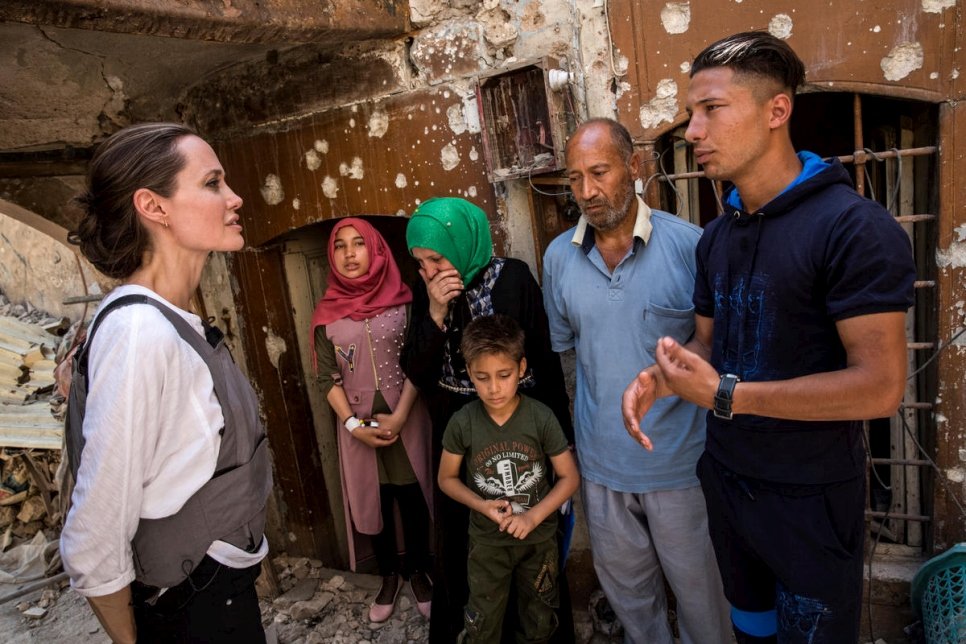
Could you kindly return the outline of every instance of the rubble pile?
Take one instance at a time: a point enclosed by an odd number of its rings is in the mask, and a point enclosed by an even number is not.
[[[50,539],[56,539],[62,518],[56,475],[61,459],[64,401],[55,391],[54,366],[69,344],[67,330],[71,330],[69,320],[52,317],[26,304],[12,304],[0,293],[0,532],[0,552],[33,537],[42,529]]]
[[[274,631],[279,643],[324,644],[405,644],[427,642],[429,625],[417,610],[408,585],[400,592],[393,617],[383,624],[371,624],[368,619],[369,606],[379,589],[381,578],[373,575],[366,575],[326,568],[317,560],[287,556],[283,554],[272,558],[272,566],[277,576],[277,589],[280,594],[273,600],[267,597],[271,593],[270,582],[264,574],[259,580],[259,593],[262,598],[262,617],[267,631]]]

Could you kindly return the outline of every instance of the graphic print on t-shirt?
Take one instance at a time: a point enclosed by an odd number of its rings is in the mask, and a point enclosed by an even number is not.
[[[485,499],[509,499],[514,514],[519,514],[529,509],[539,502],[539,486],[545,475],[545,467],[538,451],[530,444],[517,441],[500,441],[475,454],[468,464],[474,484]]]
[[[734,373],[747,380],[757,376],[762,368],[761,355],[763,338],[771,333],[771,316],[767,310],[767,293],[769,286],[767,277],[756,274],[750,280],[743,276],[732,285],[729,295],[724,275],[716,275],[714,293],[716,313],[722,311],[725,327],[723,337],[727,339],[723,344],[722,366],[725,372]]]

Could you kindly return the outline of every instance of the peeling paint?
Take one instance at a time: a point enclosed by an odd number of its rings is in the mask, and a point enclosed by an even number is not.
[[[949,245],[949,248],[936,250],[936,265],[940,268],[966,268],[966,244],[961,241],[957,241]]]
[[[944,9],[954,7],[956,3],[956,0],[922,0],[922,8],[925,13],[941,13]]]
[[[966,471],[962,468],[957,467],[948,469],[945,472],[947,478],[950,482],[959,483],[963,483],[966,479]]]
[[[330,199],[335,199],[337,196],[339,188],[337,180],[329,176],[326,176],[321,184],[322,189],[325,196]]]
[[[295,197],[292,201],[292,208],[295,210],[299,210],[301,204],[300,199],[296,198]]]
[[[678,110],[677,103],[677,94],[678,90],[677,83],[671,79],[662,79],[657,85],[655,96],[649,103],[641,108],[639,117],[642,126],[647,129],[653,129],[663,122],[673,122]]]
[[[398,173],[395,180],[395,186],[400,189],[407,188],[408,182],[406,177],[403,173]]]
[[[965,462],[966,462],[966,449],[961,449],[958,450],[958,452],[959,460]]]
[[[261,328],[266,335],[265,344],[269,359],[274,368],[278,369],[279,360],[281,355],[286,352],[287,348],[285,341],[274,333],[272,330],[266,327]]]
[[[961,242],[966,240],[966,224],[962,224],[953,229],[957,236],[957,241]]]
[[[475,92],[469,91],[463,97],[463,116],[466,123],[467,131],[472,134],[477,134],[481,132],[481,128],[477,102]]]
[[[467,128],[465,119],[463,115],[462,104],[455,104],[447,108],[447,116],[450,129],[457,135],[464,133]]]
[[[955,80],[959,78],[960,72],[958,68],[953,68],[952,72],[950,74],[950,80]]]
[[[329,150],[329,146],[328,141],[323,139],[321,140],[316,140],[314,143],[314,147],[316,151],[322,154],[327,154]]]
[[[368,125],[368,133],[370,137],[376,137],[380,138],[387,132],[389,125],[389,118],[387,113],[383,111],[375,111],[370,117]]]
[[[441,149],[440,159],[443,167],[445,171],[450,171],[457,167],[460,161],[458,151],[453,143],[449,143]]]
[[[346,162],[340,163],[339,167],[340,175],[356,180],[362,180],[364,177],[364,171],[362,159],[359,157],[354,157],[352,160],[351,165],[344,163]]]
[[[786,14],[777,14],[769,21],[768,32],[777,38],[784,40],[791,36],[793,27],[793,22],[791,17]]]
[[[689,61],[685,61],[680,64],[680,68],[681,72],[687,74],[690,72],[691,66],[691,62]]]
[[[924,58],[922,45],[917,42],[907,42],[896,46],[889,54],[881,60],[880,66],[884,73],[885,79],[891,81],[897,81],[903,79],[913,71],[922,68]]]
[[[470,198],[473,198],[477,197],[478,192],[476,186],[471,186],[467,189],[467,193]]]
[[[474,146],[470,148],[469,155],[470,160],[476,162],[479,158],[479,153],[476,147]]]
[[[660,16],[664,29],[670,34],[678,34],[687,32],[689,27],[691,17],[690,2],[669,2],[662,8]]]
[[[272,205],[278,205],[284,198],[284,194],[279,177],[274,174],[269,174],[265,176],[264,184],[260,189],[260,193],[267,204]]]
[[[305,153],[304,157],[306,166],[309,170],[314,171],[318,169],[321,165],[322,160],[319,154],[314,148]]]

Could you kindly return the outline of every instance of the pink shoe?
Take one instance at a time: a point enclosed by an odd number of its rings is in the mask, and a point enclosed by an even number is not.
[[[398,575],[395,574],[383,577],[382,585],[378,594],[370,608],[369,613],[369,618],[372,623],[381,623],[386,621],[390,618],[394,611],[396,600],[401,589],[402,585]]]
[[[428,620],[430,620],[432,600],[432,584],[427,575],[422,572],[417,572],[412,575],[410,579],[410,588],[416,603],[417,609],[422,616]]]

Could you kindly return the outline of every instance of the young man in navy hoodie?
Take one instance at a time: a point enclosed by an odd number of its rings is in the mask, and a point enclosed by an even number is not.
[[[905,311],[912,305],[915,268],[907,235],[882,206],[857,194],[843,165],[793,148],[788,128],[796,89],[804,80],[804,65],[787,44],[763,31],[732,35],[707,47],[693,62],[686,108],[692,117],[685,135],[708,178],[734,184],[725,197],[725,213],[707,225],[698,246],[695,290],[696,332],[685,346],[665,337],[658,341],[655,364],[640,373],[624,393],[623,411],[626,430],[646,448],[651,443],[641,429],[642,418],[656,398],[674,394],[709,409],[706,448],[697,466],[709,511],[709,525],[739,644],[763,642],[857,642],[861,602],[865,491],[865,457],[861,420],[893,415],[901,401],[906,377]]]

